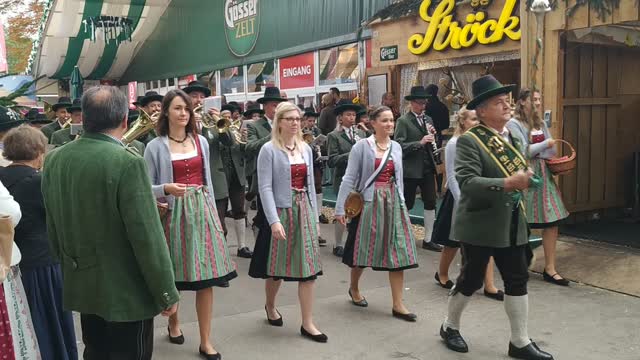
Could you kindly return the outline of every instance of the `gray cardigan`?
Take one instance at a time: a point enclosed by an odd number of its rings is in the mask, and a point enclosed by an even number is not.
[[[527,150],[527,158],[531,159],[537,157],[544,159],[550,159],[556,157],[557,153],[555,146],[551,148],[548,147],[549,141],[552,137],[545,123],[543,121],[543,128],[542,128],[545,138],[543,142],[535,144],[530,144],[529,130],[527,125],[512,117],[507,123],[506,126],[510,133],[520,139],[523,145]]]
[[[152,184],[152,190],[154,195],[157,199],[164,198],[172,210],[174,202],[174,197],[170,195],[166,195],[164,191],[164,184],[170,183],[174,183],[173,169],[169,144],[167,136],[160,136],[155,138],[147,144],[144,155]],[[215,199],[211,178],[209,155],[209,146],[207,141],[203,136],[198,135],[200,146],[200,150],[203,157],[204,176],[204,180],[212,199]]]
[[[375,159],[376,155],[374,138],[373,135],[368,138],[359,140],[353,147],[349,156],[347,168],[341,184],[336,203],[335,214],[343,216],[345,213],[344,205],[348,195],[352,190],[357,189],[361,192],[365,201],[373,201],[374,185],[372,185],[362,191],[367,181],[375,171]],[[404,202],[403,180],[402,148],[400,144],[391,140],[391,152],[390,156],[394,163],[396,184],[400,198]]]
[[[265,215],[270,225],[280,221],[276,208],[292,208],[291,165],[286,151],[276,148],[270,140],[260,150],[257,163],[257,175],[260,198]],[[302,155],[307,168],[307,193],[316,218],[318,217],[318,209],[316,201],[313,165],[313,157],[311,148],[306,144],[304,144]]]

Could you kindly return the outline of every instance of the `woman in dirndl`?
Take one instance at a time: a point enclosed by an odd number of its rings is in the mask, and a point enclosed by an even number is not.
[[[300,331],[303,336],[317,342],[327,342],[327,336],[318,330],[314,323],[312,315],[315,281],[322,272],[318,249],[317,234],[318,205],[316,201],[312,149],[302,140],[301,121],[301,113],[296,106],[288,102],[282,102],[277,106],[272,128],[271,140],[261,147],[258,157],[257,170],[259,193],[266,220],[260,227],[249,271],[250,277],[266,279],[265,288],[266,298],[265,309],[268,323],[273,326],[283,326],[283,319],[276,307],[275,300],[282,281],[298,281],[298,292],[302,321]]]
[[[409,311],[405,306],[402,298],[404,283],[404,270],[418,267],[414,237],[409,216],[403,196],[403,184],[402,151],[401,146],[390,138],[394,131],[394,118],[391,109],[385,106],[380,106],[370,113],[370,123],[374,131],[374,135],[358,141],[351,150],[345,176],[343,177],[336,204],[336,220],[345,226],[345,202],[349,193],[355,189],[363,195],[364,205],[360,214],[352,219],[348,226],[348,235],[342,262],[352,268],[349,295],[354,305],[364,307],[368,306],[366,299],[360,294],[359,284],[364,268],[370,267],[374,270],[388,271],[392,297],[392,315],[397,318],[412,322],[417,321],[417,316]]]
[[[438,285],[446,289],[451,289],[455,284],[449,279],[449,269],[460,247],[460,243],[450,237],[452,228],[455,221],[455,214],[460,196],[460,189],[456,178],[455,165],[457,139],[467,130],[475,126],[479,123],[474,110],[469,110],[463,107],[455,115],[455,131],[453,136],[447,143],[445,149],[445,158],[446,180],[447,190],[438,211],[431,240],[436,243],[444,246],[440,256],[439,268],[435,275],[435,279]],[[504,298],[504,292],[496,288],[494,281],[494,269],[493,258],[491,258],[488,264],[484,280],[484,295],[488,297],[502,302]]]
[[[542,229],[542,241],[545,258],[545,265],[543,273],[544,280],[557,285],[568,286],[569,281],[560,276],[556,269],[556,245],[558,234],[558,226],[569,214],[563,202],[562,197],[552,173],[544,160],[556,157],[557,153],[555,146],[556,141],[551,137],[548,127],[540,116],[541,100],[541,95],[539,91],[533,91],[521,88],[516,105],[515,116],[506,125],[511,134],[518,137],[526,148],[529,165],[537,176],[542,180],[542,185],[538,188],[530,188],[525,194],[526,215],[531,229]]]
[[[210,341],[213,297],[213,286],[221,285],[237,276],[235,265],[229,254],[221,223],[215,206],[209,162],[209,150],[207,140],[196,132],[196,125],[191,101],[188,95],[180,90],[172,90],[165,95],[162,105],[162,110],[156,129],[158,136],[147,145],[145,155],[155,196],[161,202],[167,202],[169,211],[162,217],[166,239],[176,278],[176,288],[180,291],[196,291],[196,305],[200,334],[200,342],[199,353],[206,359],[217,359],[221,357]],[[178,313],[169,318],[169,339],[172,343],[181,344],[185,341],[179,326]]]

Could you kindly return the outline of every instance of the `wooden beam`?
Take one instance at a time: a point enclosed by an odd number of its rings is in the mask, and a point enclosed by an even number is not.
[[[609,98],[605,97],[601,98],[587,97],[588,98],[583,98],[563,99],[561,104],[563,107],[576,106],[601,105],[622,105],[622,99],[617,97],[613,98]]]

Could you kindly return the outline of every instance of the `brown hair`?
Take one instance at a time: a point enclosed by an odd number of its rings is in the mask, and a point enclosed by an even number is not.
[[[389,107],[382,105],[380,106],[378,106],[369,113],[369,116],[370,120],[377,120],[377,119],[380,115],[382,113],[386,111],[392,111]]]
[[[542,129],[544,125],[539,113],[534,109],[532,103],[531,114],[529,117],[527,116],[524,108],[521,104],[521,101],[525,101],[527,99],[532,97],[534,92],[540,92],[537,90],[533,90],[526,88],[520,90],[517,98],[514,117],[518,120],[528,126],[530,132],[532,129]]]
[[[28,161],[35,160],[40,155],[45,153],[47,144],[47,138],[41,131],[28,125],[22,125],[8,131],[3,140],[4,149],[3,152],[4,157],[11,161]]]
[[[186,134],[191,134],[195,135],[197,127],[196,125],[191,98],[183,90],[171,90],[164,96],[161,113],[156,128],[158,135],[163,136],[169,135],[169,119],[168,114],[171,103],[175,97],[181,97],[184,101],[187,109],[190,115],[189,121],[186,126]]]

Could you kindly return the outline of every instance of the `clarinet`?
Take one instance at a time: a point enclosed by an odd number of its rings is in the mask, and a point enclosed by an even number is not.
[[[429,151],[436,167],[443,164],[440,150],[437,144],[438,140],[438,136],[435,127],[425,120],[425,122],[427,129],[427,131],[434,136],[434,141],[430,143]]]

